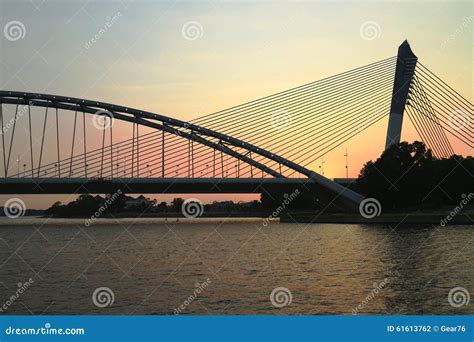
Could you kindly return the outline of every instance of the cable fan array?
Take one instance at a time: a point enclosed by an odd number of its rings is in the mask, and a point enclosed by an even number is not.
[[[392,57],[387,59],[305,85],[238,106],[202,117],[192,122],[235,137],[266,149],[304,166],[310,164],[377,122],[389,113],[396,57]],[[274,163],[271,167],[277,167]]]
[[[156,129],[143,131],[139,119],[132,116],[132,138],[117,142],[112,141],[113,131],[112,118],[102,118],[101,147],[88,151],[86,128],[86,118],[96,119],[98,115],[90,115],[75,108],[70,152],[60,151],[58,109],[46,106],[42,123],[42,137],[36,140],[40,147],[39,157],[33,156],[30,103],[24,102],[28,112],[31,154],[31,167],[9,177],[86,177],[112,178],[116,177],[209,178],[235,177],[239,178],[292,177],[305,177],[297,167],[292,168],[281,163],[279,159],[263,155],[249,149],[222,140],[187,127],[179,127],[173,132]],[[306,167],[389,115],[397,57],[392,57],[374,63],[201,117],[190,123],[242,141],[270,152],[272,156],[280,156],[301,166]],[[426,67],[418,62],[411,83],[406,109],[406,113],[420,136],[437,157],[448,157],[454,154],[447,133],[472,148],[473,142],[472,104],[449,86]],[[55,135],[57,160],[43,164],[43,147],[47,130],[48,110],[55,109]],[[5,177],[8,172],[17,121],[22,114],[17,101],[9,149],[5,149],[5,133],[2,137]],[[212,146],[189,139],[189,135],[207,140]],[[11,98],[1,100],[5,103],[15,103]],[[82,138],[82,146],[78,146],[78,137]],[[81,121],[82,133],[78,126]],[[81,153],[74,152],[80,147]]]
[[[409,97],[406,108],[408,115],[415,128],[422,139],[438,158],[446,158],[451,156],[455,153],[447,137],[446,132],[471,148],[473,147],[473,108],[471,103],[448,85],[425,66],[418,61],[410,88]]]

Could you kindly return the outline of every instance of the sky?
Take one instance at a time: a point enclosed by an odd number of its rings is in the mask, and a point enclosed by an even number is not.
[[[396,55],[398,46],[407,38],[415,53],[422,62],[471,102],[473,97],[472,84],[472,33],[473,13],[471,1],[140,1],[98,1],[0,0],[0,24],[3,34],[0,38],[0,89],[17,90],[77,97],[124,105],[187,120],[191,119]],[[345,149],[349,155],[349,177],[356,177],[365,162],[378,157],[383,150],[388,120],[382,120],[368,131],[325,156],[324,171],[326,177],[345,177]],[[28,208],[45,208],[57,200],[67,202],[70,196],[23,196]],[[13,21],[23,24],[21,39],[7,39],[6,26]],[[404,120],[402,140],[412,141],[419,138],[408,120]],[[451,139],[456,153],[471,156],[473,151]],[[360,29],[369,21],[375,28],[375,37],[368,37]],[[206,201],[226,198],[244,200],[247,196],[203,196]],[[197,38],[184,29],[190,22],[198,29]],[[309,166],[314,170],[320,170],[321,160]],[[0,204],[7,200],[8,196],[0,196]]]

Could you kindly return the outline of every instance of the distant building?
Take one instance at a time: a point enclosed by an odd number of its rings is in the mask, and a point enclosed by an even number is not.
[[[256,206],[254,205],[259,202],[255,201],[247,202],[239,201],[237,204],[243,208],[250,208],[254,206]]]
[[[125,209],[130,209],[145,205],[145,206],[149,206],[154,204],[153,201],[147,198],[142,195],[138,196],[140,197],[134,198],[128,198],[125,202]]]

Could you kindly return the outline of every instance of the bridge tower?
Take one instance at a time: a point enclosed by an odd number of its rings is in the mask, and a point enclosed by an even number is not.
[[[417,61],[417,56],[413,53],[407,40],[405,40],[399,47],[398,51],[393,90],[392,95],[390,112],[386,140],[385,149],[388,149],[392,144],[396,144],[400,142],[404,110],[408,98],[410,86],[414,73]]]

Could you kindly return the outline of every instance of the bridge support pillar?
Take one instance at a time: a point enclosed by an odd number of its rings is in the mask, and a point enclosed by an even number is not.
[[[410,86],[414,73],[417,61],[417,57],[412,51],[408,42],[405,40],[399,47],[398,51],[393,90],[391,104],[389,120],[386,139],[385,149],[388,149],[391,145],[399,143],[401,135],[403,119],[403,115],[405,110],[405,106],[408,98]]]

